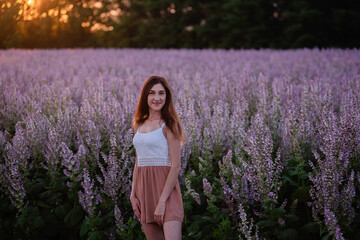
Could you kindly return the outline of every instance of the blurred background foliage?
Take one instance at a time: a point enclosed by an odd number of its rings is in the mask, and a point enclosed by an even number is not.
[[[330,47],[343,48],[358,48],[360,44],[360,0],[344,0],[340,1],[330,0],[231,0],[220,1],[215,0],[0,0],[0,48],[52,48],[75,47],[119,47],[142,48],[257,48],[295,48],[312,47],[326,48]]]

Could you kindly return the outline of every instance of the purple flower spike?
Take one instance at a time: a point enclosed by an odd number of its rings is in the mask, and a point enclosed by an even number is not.
[[[84,191],[79,191],[78,193],[79,197],[79,201],[83,209],[90,215],[95,215],[94,211],[97,205],[102,202],[102,198],[101,197],[94,188],[94,180],[93,180],[89,177],[89,173],[85,167],[83,170],[83,181],[81,182],[81,186],[82,186]]]

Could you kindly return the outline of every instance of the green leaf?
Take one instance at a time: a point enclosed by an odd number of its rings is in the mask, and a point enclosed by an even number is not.
[[[39,195],[40,198],[47,198],[51,196],[52,195],[52,191],[48,191],[50,190],[46,191],[40,194]]]
[[[299,217],[293,214],[286,214],[285,217],[286,222],[292,223],[298,221],[299,219]]]
[[[302,179],[308,179],[308,175],[309,177],[308,173],[303,173],[299,175],[299,178]]]
[[[103,238],[103,232],[101,231],[97,231],[93,232],[90,232],[89,235],[89,240],[102,240]]]
[[[38,184],[38,185],[43,186],[46,184],[46,180],[43,178],[37,178],[36,181]]]
[[[284,179],[290,183],[290,185],[298,187],[299,185],[293,180],[289,177],[287,176],[283,176]]]
[[[263,220],[261,221],[260,221],[256,224],[260,227],[271,227],[275,226],[275,222],[273,221],[267,220]]]
[[[277,235],[277,236],[279,239],[290,240],[294,240],[298,238],[298,235],[296,230],[291,228],[287,228],[289,229],[286,229],[282,231],[280,231]]]
[[[270,217],[273,219],[277,219],[283,216],[286,212],[283,208],[273,208],[275,209],[271,209],[270,212]]]
[[[38,206],[45,208],[50,208],[51,206],[45,203],[46,202],[38,201],[34,201],[36,202]]]
[[[41,216],[36,216],[33,221],[33,227],[31,228],[35,229],[44,227],[46,225],[44,221]]]
[[[188,230],[189,232],[194,234],[199,231],[199,226],[198,221],[193,221],[192,223],[188,228]]]
[[[48,201],[54,203],[59,202],[60,199],[61,201],[61,198],[63,194],[64,193],[58,192],[54,193],[48,198]]]
[[[127,230],[128,228],[129,227],[125,224],[120,223],[117,225],[120,229],[124,229]]]
[[[296,159],[292,158],[293,159],[289,159],[287,160],[288,164],[292,165],[290,164],[292,164],[296,165],[294,164],[298,164],[297,163]]]
[[[326,234],[322,239],[323,240],[328,240],[330,236],[330,233]]]
[[[39,210],[37,206],[30,206],[28,207],[23,209],[23,214],[26,216],[30,216],[28,217],[33,218],[40,215],[40,214]]]
[[[213,215],[216,217],[214,218],[219,219],[223,219],[228,217],[228,214],[224,211],[219,211]]]
[[[217,223],[217,228],[210,230],[211,233],[212,231],[212,239],[232,239],[233,236],[232,235],[233,232],[231,228],[231,224],[229,219],[227,218],[225,219],[223,219],[218,225]]]
[[[137,223],[136,221],[133,221],[129,227],[130,229],[134,229],[136,227]]]
[[[305,231],[313,233],[318,233],[320,230],[320,225],[318,223],[314,222],[310,222],[306,224],[302,227]]]
[[[56,216],[58,216],[60,218],[64,218],[65,214],[66,216],[66,211],[64,206],[62,205],[60,205],[56,207],[54,211]]]
[[[306,186],[302,187],[297,188],[297,190],[292,194],[292,198],[293,200],[298,199],[298,202],[308,202],[306,201],[310,200],[309,189],[310,191],[310,186]]]
[[[100,226],[103,221],[101,218],[96,218],[92,220],[92,227],[95,227]]]
[[[81,237],[85,236],[85,234],[89,231],[90,227],[90,225],[88,221],[89,220],[85,220],[85,222],[84,220],[80,230],[80,235]]]
[[[64,222],[69,225],[72,226],[73,226],[79,222],[83,217],[83,212],[81,208],[79,206],[75,206],[74,208],[70,210],[70,211],[65,217]]]
[[[213,223],[217,223],[217,222],[213,217],[207,216],[202,216],[202,219],[206,221],[212,222]]]
[[[17,218],[16,223],[18,226],[23,227],[25,226],[27,219],[23,216],[21,216]]]

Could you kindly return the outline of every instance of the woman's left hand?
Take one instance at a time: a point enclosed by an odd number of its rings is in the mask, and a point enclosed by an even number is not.
[[[162,226],[164,222],[164,216],[166,207],[165,202],[159,201],[159,202],[155,210],[154,215],[156,223],[158,223],[159,226]]]

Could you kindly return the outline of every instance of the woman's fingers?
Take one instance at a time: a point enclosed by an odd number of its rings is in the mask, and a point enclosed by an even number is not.
[[[162,215],[154,215],[156,223],[161,226],[163,225],[163,220],[164,216]]]
[[[158,225],[162,226],[164,221],[165,207],[166,209],[165,203],[163,202],[159,202],[155,210],[154,215],[155,220],[158,224]]]
[[[138,199],[136,198],[135,198],[131,201],[133,209],[133,210],[138,219],[141,219],[141,212],[140,203]]]
[[[140,212],[136,211],[135,214],[140,221],[141,217]]]
[[[137,219],[141,219],[141,213],[138,209],[134,209],[136,210],[134,211],[136,216],[139,218]]]
[[[139,210],[140,212],[140,203],[137,199],[136,206]]]
[[[140,203],[136,204],[136,208],[139,216],[140,216],[141,212],[140,204],[138,204]],[[140,217],[139,218],[140,220]]]

